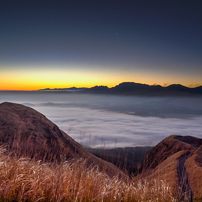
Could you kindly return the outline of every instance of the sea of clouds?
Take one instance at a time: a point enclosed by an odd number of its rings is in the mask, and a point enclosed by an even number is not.
[[[146,97],[124,96],[98,95],[86,94],[63,93],[23,92],[19,93],[13,92],[6,93],[0,92],[0,102],[8,101],[23,104],[31,107],[42,113],[57,125],[70,136],[78,142],[85,146],[96,147],[123,147],[146,146],[153,146],[155,145],[166,137],[173,134],[182,135],[190,135],[202,138],[202,98],[178,98],[174,97],[170,98],[166,97]]]
[[[57,108],[45,107],[36,107],[36,109],[44,114],[60,127],[64,131],[74,139],[78,142],[85,146],[98,147],[118,147],[149,146],[154,146],[163,139],[168,136],[173,134],[182,135],[191,135],[196,136],[202,138],[202,117],[193,117],[188,119],[170,118],[148,117],[143,117],[114,112],[110,112],[106,111],[96,110],[81,108],[63,108],[55,107]]]

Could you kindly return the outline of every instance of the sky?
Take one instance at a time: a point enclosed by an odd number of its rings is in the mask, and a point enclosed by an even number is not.
[[[202,85],[202,0],[171,0],[167,1],[157,0],[106,0],[48,0],[50,1],[38,0],[6,0],[0,2],[0,90],[34,90],[46,88],[91,87],[97,85],[105,85],[112,87],[122,82],[128,81],[133,82],[151,84],[149,85],[158,84],[164,86],[175,83],[193,87]]]

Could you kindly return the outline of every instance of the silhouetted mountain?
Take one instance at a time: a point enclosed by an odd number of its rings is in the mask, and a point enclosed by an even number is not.
[[[167,182],[171,188],[171,192],[176,196],[182,196],[181,200],[189,199],[190,202],[193,199],[197,200],[202,200],[202,139],[197,138],[189,136],[181,136],[173,135],[166,138],[149,151],[145,158],[143,163],[139,171],[140,173],[137,177],[137,179],[142,177],[148,180],[156,179],[163,180]]]
[[[98,93],[108,93],[109,92],[109,88],[106,86],[94,86],[94,87],[87,89],[85,89],[85,92]]]
[[[76,87],[71,88],[49,89],[44,89],[44,91],[72,91],[81,93],[91,93],[110,94],[129,95],[152,96],[187,96],[198,95],[202,95],[202,86],[201,86],[194,88],[189,88],[184,86],[180,84],[173,84],[166,87],[163,87],[159,85],[150,85],[138,83],[130,82],[124,82],[117,85],[115,87],[109,88],[106,86],[95,86],[91,88],[74,88]]]
[[[49,120],[43,115],[32,108],[17,104],[5,102],[5,103],[0,104],[0,145],[6,145],[7,150],[15,155],[20,156],[25,156],[46,161],[53,162],[59,162],[69,158],[83,158],[87,160],[88,164],[98,165],[101,170],[106,170],[107,174],[111,176],[118,174],[123,175],[121,171],[117,167],[110,163],[102,160],[96,157],[88,152],[79,144],[66,134],[58,128],[58,126],[53,123]]]
[[[185,92],[189,91],[190,88],[184,86],[180,84],[173,84],[168,86],[165,88],[173,91],[180,91],[178,92],[182,91],[180,92]]]
[[[120,93],[137,92],[137,93],[142,91],[143,90],[144,90],[149,87],[149,85],[137,83],[131,82],[123,82],[116,86],[111,88],[112,91],[115,92]]]
[[[190,92],[194,94],[198,94],[202,95],[202,86],[198,86],[200,87],[193,88],[192,92]]]
[[[159,85],[151,85],[137,83],[129,82],[124,82],[112,88],[110,88],[110,92],[113,93],[129,95],[139,95],[148,96],[152,95],[159,96],[157,95],[170,96],[189,96],[194,94],[197,95],[202,95],[202,87],[193,88],[189,88],[179,84],[173,84],[169,86],[165,87],[163,87]]]

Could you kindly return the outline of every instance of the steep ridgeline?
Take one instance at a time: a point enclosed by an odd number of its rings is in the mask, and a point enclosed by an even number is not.
[[[167,182],[171,188],[171,191],[173,195],[181,200],[189,200],[189,201],[202,199],[202,139],[197,138],[190,136],[181,136],[173,135],[166,138],[148,152],[140,169],[139,174],[136,179],[141,178],[145,178],[148,180],[156,179],[158,181],[163,180]]]
[[[53,123],[43,115],[32,108],[17,104],[5,102],[5,103],[0,104],[0,145],[6,145],[7,150],[15,155],[20,156],[25,156],[50,162],[59,162],[71,158],[83,158],[87,160],[88,164],[98,165],[101,170],[105,169],[109,176],[113,176],[118,174],[122,175],[122,173],[117,167],[110,163],[100,159],[96,157],[88,152],[79,144],[61,130]]]

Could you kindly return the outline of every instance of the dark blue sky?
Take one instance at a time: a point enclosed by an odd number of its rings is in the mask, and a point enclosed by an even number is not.
[[[49,80],[41,86],[67,87],[73,85],[84,86],[100,84],[112,86],[118,83],[115,82],[129,81],[140,82],[152,84],[157,83],[162,85],[172,83],[181,83],[185,85],[202,85],[202,0],[189,1],[183,0],[155,1],[135,0],[115,1],[111,0],[105,1],[96,0],[88,1],[83,0],[75,1],[36,1],[11,1],[7,0],[0,3],[0,64],[1,78],[4,82],[1,84],[0,89],[5,89],[8,82],[10,81],[5,78],[9,75],[19,77],[23,77],[26,86],[31,74],[35,77],[32,82],[39,80],[36,89],[42,79],[40,75],[49,74]],[[19,84],[19,79],[12,85],[22,85],[18,88],[23,88],[23,83]],[[58,82],[61,74],[63,75],[62,82]],[[67,81],[71,77],[72,81],[68,83],[65,79],[66,74]]]

